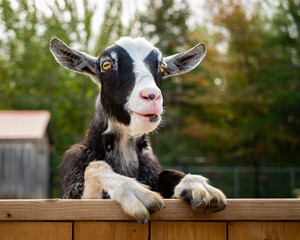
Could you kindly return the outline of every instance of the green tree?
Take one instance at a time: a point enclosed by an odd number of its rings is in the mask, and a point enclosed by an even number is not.
[[[263,6],[257,2],[253,12],[249,10],[239,1],[209,1],[207,7],[210,11],[215,32],[215,36],[211,34],[207,35],[206,27],[200,26],[192,35],[200,34],[204,37],[211,37],[215,40],[208,40],[222,51],[213,51],[213,58],[209,51],[204,62],[205,69],[194,84],[207,84],[207,86],[193,89],[190,96],[186,96],[186,104],[193,104],[199,111],[186,120],[185,134],[200,141],[199,153],[215,159],[223,164],[246,165],[279,165],[283,166],[299,164],[299,93],[299,18],[299,5],[294,1],[283,1],[275,10],[275,14],[270,17],[265,16],[261,10]]]

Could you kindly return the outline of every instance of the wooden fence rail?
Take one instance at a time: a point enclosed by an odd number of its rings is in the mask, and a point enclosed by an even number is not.
[[[191,240],[197,239],[202,240],[276,240],[300,240],[300,199],[229,199],[227,207],[223,212],[203,214],[197,214],[184,202],[180,200],[165,200],[166,208],[159,212],[152,214],[149,222],[143,227],[123,213],[118,203],[111,200],[66,200],[52,199],[50,200],[0,200],[0,240],[74,240],[116,240],[129,239],[144,240],[148,239],[155,240],[165,239],[170,240],[180,240],[184,239]]]

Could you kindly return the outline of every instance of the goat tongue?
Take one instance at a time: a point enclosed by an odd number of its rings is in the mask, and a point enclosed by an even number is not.
[[[154,122],[158,120],[158,115],[155,115],[155,114],[149,118],[150,122]]]

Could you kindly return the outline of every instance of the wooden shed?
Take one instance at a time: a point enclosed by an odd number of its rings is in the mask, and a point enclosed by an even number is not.
[[[50,153],[53,145],[53,143],[49,129],[50,113],[47,111],[0,111],[0,198],[4,198],[8,199],[15,198],[47,198],[49,194],[50,157]]]

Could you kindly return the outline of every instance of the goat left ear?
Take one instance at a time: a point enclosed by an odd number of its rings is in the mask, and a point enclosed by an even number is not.
[[[166,63],[166,66],[164,70],[164,74],[163,78],[182,74],[190,71],[196,67],[201,61],[204,57],[206,53],[206,48],[204,43],[200,43],[194,47],[182,53],[180,53],[164,58],[164,62]]]
[[[96,69],[97,63],[98,61],[96,57],[93,57],[85,53],[77,51],[71,48],[63,42],[57,38],[53,38],[51,41],[50,45],[50,49],[53,55],[58,62],[64,67],[70,70],[86,74],[90,76],[94,76],[96,73]]]

